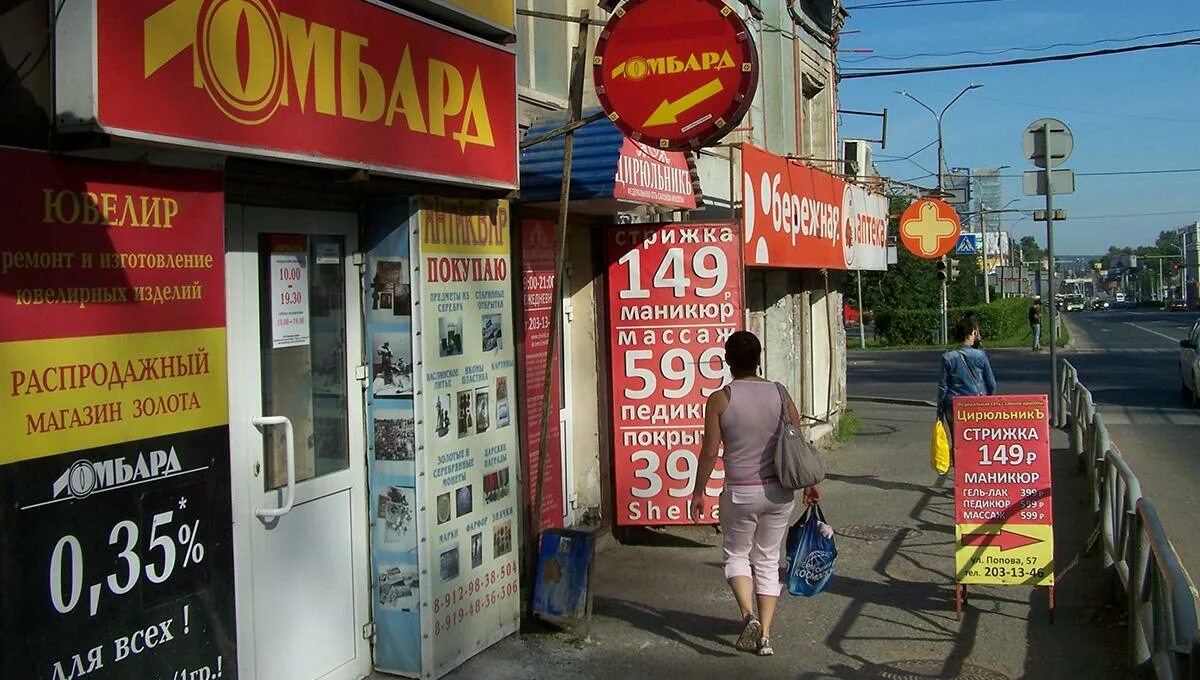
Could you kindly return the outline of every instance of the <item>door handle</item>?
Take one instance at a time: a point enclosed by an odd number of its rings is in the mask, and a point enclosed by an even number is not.
[[[286,468],[286,488],[283,504],[278,508],[257,508],[254,513],[260,518],[274,518],[282,516],[290,512],[293,508],[295,495],[295,460],[294,431],[292,423],[286,416],[256,416],[251,419],[252,424],[256,426],[267,426],[284,425],[284,433]]]

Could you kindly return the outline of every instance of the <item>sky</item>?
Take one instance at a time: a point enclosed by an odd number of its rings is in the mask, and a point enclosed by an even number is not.
[[[936,143],[907,161],[893,159],[911,154],[937,138],[935,118],[927,110],[895,92],[904,89],[938,112],[963,88],[974,82],[985,86],[967,93],[942,116],[946,167],[994,168],[1003,165],[1003,200],[1020,199],[1009,208],[1044,208],[1044,196],[1024,196],[1020,174],[1034,168],[1021,153],[1021,136],[1027,125],[1040,117],[1054,117],[1066,123],[1074,135],[1074,151],[1063,167],[1077,172],[1075,194],[1054,197],[1054,207],[1067,210],[1068,220],[1054,224],[1055,255],[1105,254],[1110,246],[1152,245],[1159,232],[1200,220],[1200,173],[1086,176],[1081,173],[1200,168],[1200,44],[1068,61],[897,76],[842,79],[838,92],[840,110],[888,111],[887,147],[874,149],[877,170],[883,175],[930,187],[936,186]],[[863,68],[895,68],[990,61],[1068,53],[1200,37],[1200,3],[1193,0],[1010,0],[884,9],[854,8],[884,0],[843,0],[850,13],[841,38],[839,60],[843,77]],[[1185,31],[1178,35],[990,55],[964,54],[891,60],[880,57],[1077,43]],[[879,138],[879,118],[840,115],[840,138]],[[1044,248],[1046,237],[1045,224],[1011,213],[1004,224],[1015,238],[1033,234]]]

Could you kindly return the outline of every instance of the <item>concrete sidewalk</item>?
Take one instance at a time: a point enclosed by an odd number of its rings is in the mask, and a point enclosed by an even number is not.
[[[784,678],[810,680],[829,678],[1126,678],[1125,627],[1119,608],[1105,608],[1096,556],[1084,556],[1058,580],[1056,623],[1047,622],[1047,590],[1021,586],[973,587],[962,621],[955,618],[953,582],[953,495],[951,479],[938,477],[928,465],[928,438],[933,416],[931,409],[864,404],[854,406],[864,425],[848,444],[829,452],[822,507],[838,534],[839,561],[829,591],[813,598],[782,597],[773,636],[776,656],[763,659],[732,648],[738,630],[737,611],[723,578],[719,535],[710,527],[677,527],[644,531],[638,546],[602,540],[595,570],[593,624],[586,640],[567,633],[527,634],[502,641],[448,676],[460,680],[511,678]],[[1075,462],[1066,452],[1065,435],[1054,433],[1054,490],[1057,570],[1060,574],[1074,561],[1087,537],[1083,479],[1074,475]]]

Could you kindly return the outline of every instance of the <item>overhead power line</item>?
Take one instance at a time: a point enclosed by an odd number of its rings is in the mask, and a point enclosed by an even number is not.
[[[891,1],[851,6],[847,6],[845,10],[854,11],[865,9],[903,9],[913,7],[918,7],[952,5],[966,5],[1008,1],[1006,0],[893,0]]]
[[[1077,176],[1112,176],[1135,175],[1175,174],[1178,173],[1193,173],[1200,172],[1200,168],[1184,168],[1180,169],[1169,169],[1149,170],[1127,171],[1093,172],[1090,173],[1086,172],[1076,173]]]
[[[1200,173],[1200,167],[1195,168],[1184,168],[1137,170],[1115,171],[1075,172],[1075,176],[1124,176],[1147,175],[1172,174],[1191,173]],[[1024,176],[1020,174],[1005,174],[999,176],[1005,178],[1019,178]]]
[[[879,154],[875,156],[876,160],[875,161],[876,164],[882,163],[895,162],[910,160],[916,155],[936,144],[938,140],[936,138],[922,147],[904,156],[894,156]]]
[[[888,70],[884,69],[866,72],[846,73],[840,75],[840,79],[850,79],[893,76],[970,69],[1033,64],[1037,63],[1072,60],[1090,57],[1102,56],[1190,45],[1200,45],[1200,38],[1190,38],[1191,39],[1116,48],[1111,48],[1086,52],[976,63],[917,67]]]
[[[1150,212],[1126,214],[1092,215],[1076,215],[1068,214],[1068,221],[1075,220],[1127,219],[1128,218],[1151,217],[1183,215],[1190,214],[1200,215],[1200,209],[1195,209],[1191,210],[1158,212]]]
[[[1200,27],[1184,30],[1144,34],[1126,37],[1111,37],[1082,42],[1063,42],[1032,46],[1016,46],[977,50],[966,50],[916,53],[904,55],[887,55],[873,54],[862,57],[841,59],[841,63],[859,63],[873,60],[898,61],[930,57],[947,57],[968,55],[991,56],[1013,52],[1039,52],[1062,47],[1088,47],[1104,43],[1122,43],[1153,38],[1163,38],[1189,34],[1200,33]]]

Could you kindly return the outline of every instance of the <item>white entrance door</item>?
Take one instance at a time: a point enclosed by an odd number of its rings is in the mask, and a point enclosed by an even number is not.
[[[234,205],[227,206],[227,271],[230,421],[234,499],[237,628],[240,677],[249,680],[357,680],[370,672],[368,559],[366,519],[366,472],[362,386],[355,377],[361,363],[361,291],[355,263],[357,220],[355,214],[257,208]]]

